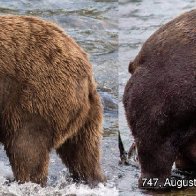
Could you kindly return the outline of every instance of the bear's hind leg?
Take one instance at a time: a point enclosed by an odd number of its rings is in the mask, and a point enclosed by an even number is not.
[[[178,155],[176,160],[175,161],[176,168],[182,171],[196,171],[196,162],[192,161],[191,159],[187,157],[187,154],[182,153]]]
[[[152,189],[163,188],[168,188],[163,186],[166,179],[170,177],[171,173],[172,166],[175,160],[176,155],[176,151],[174,146],[173,146],[170,138],[165,139],[167,138],[162,139],[161,136],[156,138],[150,137],[150,134],[144,138],[136,140],[136,143],[138,151],[138,156],[141,167],[141,175],[139,181],[139,187],[142,188],[148,188]]]
[[[23,122],[21,127],[15,131],[13,135],[8,136],[8,140],[5,144],[5,148],[11,164],[15,179],[20,183],[29,182],[29,181],[40,184],[42,186],[46,185],[47,180],[48,166],[49,159],[50,141],[50,135],[46,127],[42,126],[44,123],[40,119],[36,118],[31,118],[33,119]]]
[[[100,104],[96,106],[91,108],[89,112],[88,117],[84,125],[78,131],[76,135],[71,138],[67,139],[57,150],[57,152],[60,156],[63,162],[68,168],[72,176],[75,181],[83,181],[88,184],[94,186],[100,182],[104,182],[105,178],[101,171],[100,162],[100,141],[102,134],[101,128],[102,122],[102,117]]]
[[[186,133],[188,133],[183,135],[185,135],[185,139],[182,141],[186,141],[185,142],[181,147],[179,151],[179,153],[177,157],[175,162],[177,170],[178,169],[184,171],[190,171],[195,173],[196,171],[196,138],[195,140],[196,132],[196,121],[194,122],[192,122],[187,132],[186,130]]]
[[[178,169],[184,171],[192,171],[196,172],[196,145],[195,141],[196,142],[194,138],[193,137],[192,141],[189,141],[188,144],[187,144],[181,148],[180,152],[177,157],[175,162],[177,170]]]

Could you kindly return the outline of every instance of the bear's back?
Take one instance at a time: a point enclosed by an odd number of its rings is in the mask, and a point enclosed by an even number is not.
[[[0,16],[0,113],[2,112],[8,115],[23,113],[31,113],[40,115],[49,122],[62,129],[67,125],[68,117],[73,118],[79,110],[85,110],[88,114],[89,104],[89,88],[92,92],[96,91],[94,80],[92,76],[92,67],[88,60],[86,53],[80,48],[72,38],[67,35],[58,27],[52,23],[40,19],[35,17],[23,16],[14,16]],[[12,117],[16,118],[20,117]]]
[[[196,10],[186,13],[164,25],[149,38],[144,44],[141,50],[135,59],[130,65],[134,67],[135,71],[126,86],[124,96],[124,102],[126,110],[132,112],[127,112],[128,119],[132,122],[135,120],[144,119],[150,122],[162,124],[166,122],[171,123],[171,119],[178,119],[182,122],[188,119],[189,120],[195,116],[196,112],[196,63]]]
[[[1,58],[0,67],[0,73],[2,72],[15,75],[24,74],[25,70],[27,75],[31,75],[34,71],[41,76],[42,71],[48,71],[48,69],[62,69],[62,67],[66,72],[66,68],[70,74],[70,72],[81,74],[86,71],[88,72],[91,66],[88,62],[87,56],[85,52],[78,46],[74,40],[63,32],[63,30],[58,27],[54,24],[40,19],[35,17],[25,16],[12,16],[0,16],[0,60]],[[20,69],[22,71],[20,74]]]

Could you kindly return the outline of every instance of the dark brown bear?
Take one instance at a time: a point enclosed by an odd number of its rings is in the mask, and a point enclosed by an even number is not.
[[[196,9],[180,16],[163,26],[157,31],[146,41],[141,50],[133,62],[129,66],[129,71],[133,73],[126,86],[123,99],[127,120],[135,140],[138,150],[139,159],[141,166],[141,176],[139,182],[139,187],[146,186],[152,189],[154,185],[143,183],[144,178],[150,179],[155,178],[159,179],[157,184],[162,185],[167,177],[170,177],[173,163],[176,162],[177,168],[184,170],[196,170]]]
[[[48,169],[49,153],[54,147],[64,163],[68,168],[75,180],[82,180],[90,184],[104,181],[100,166],[100,138],[102,135],[102,108],[100,100],[92,74],[92,67],[84,51],[78,46],[74,40],[67,35],[59,28],[53,24],[34,17],[18,16],[0,16],[0,123],[1,127],[0,134],[0,140],[4,145],[12,167],[15,178],[22,183],[30,181],[44,185],[46,184]]]

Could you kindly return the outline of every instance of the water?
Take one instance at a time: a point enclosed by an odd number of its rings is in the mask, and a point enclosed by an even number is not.
[[[34,195],[59,195],[103,195],[114,196],[118,195],[117,185],[118,171],[115,167],[118,165],[118,147],[117,142],[118,118],[118,111],[117,113],[118,104],[117,100],[118,94],[118,54],[118,5],[117,1],[107,0],[36,0],[32,1],[28,0],[19,0],[15,1],[9,0],[0,0],[0,14],[8,14],[29,15],[38,16],[54,22],[58,24],[70,35],[74,38],[85,51],[89,54],[90,60],[93,66],[95,77],[98,84],[98,89],[101,95],[104,107],[104,135],[102,149],[103,153],[102,164],[105,173],[108,179],[108,183],[104,186],[100,184],[96,189],[91,189],[87,186],[74,184],[66,179],[67,171],[56,154],[53,151],[50,156],[50,161],[48,183],[46,188],[42,188],[35,184],[31,183],[20,185],[14,182],[8,186],[6,183],[6,177],[12,177],[12,174],[8,159],[2,147],[0,149],[0,195],[15,195],[19,196]]]
[[[125,85],[130,76],[128,72],[128,65],[131,60],[133,60],[139,51],[142,45],[149,36],[163,24],[179,15],[184,12],[193,9],[196,5],[196,1],[192,0],[186,0],[182,1],[176,0],[120,0],[119,5],[119,71],[119,128],[122,135],[123,142],[125,145],[126,149],[128,149],[133,139],[127,126],[123,108],[122,105],[122,97]],[[117,187],[120,189],[120,195],[126,196],[127,195],[152,195],[152,193],[142,192],[137,187],[137,181],[139,174],[139,170],[132,166],[124,166],[120,168],[122,177]],[[165,195],[196,195],[196,189],[187,189],[187,190],[175,192],[164,194]]]

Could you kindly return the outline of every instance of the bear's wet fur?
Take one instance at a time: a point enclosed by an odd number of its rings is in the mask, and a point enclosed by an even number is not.
[[[43,186],[46,184],[48,171],[49,153],[54,147],[62,160],[69,170],[75,180],[83,181],[90,184],[95,184],[105,180],[100,167],[100,140],[102,136],[102,107],[100,99],[96,89],[96,85],[93,77],[92,66],[89,61],[85,52],[78,46],[74,40],[63,32],[64,31],[54,24],[35,17],[7,15],[9,16],[0,16],[0,128],[0,141],[4,144],[6,152],[9,158],[15,178],[21,183],[30,181],[41,184]]]
[[[129,65],[129,71],[133,74],[127,83],[124,93],[123,101],[128,123],[134,137],[138,150],[138,155],[141,168],[141,175],[139,181],[139,186],[142,187],[142,178],[159,178],[159,184],[163,183],[166,178],[170,176],[173,163],[176,162],[177,169],[186,170],[196,170],[196,10],[193,10],[180,16],[164,25],[151,36],[144,44],[141,50],[134,60]],[[154,187],[145,187],[149,189]]]

